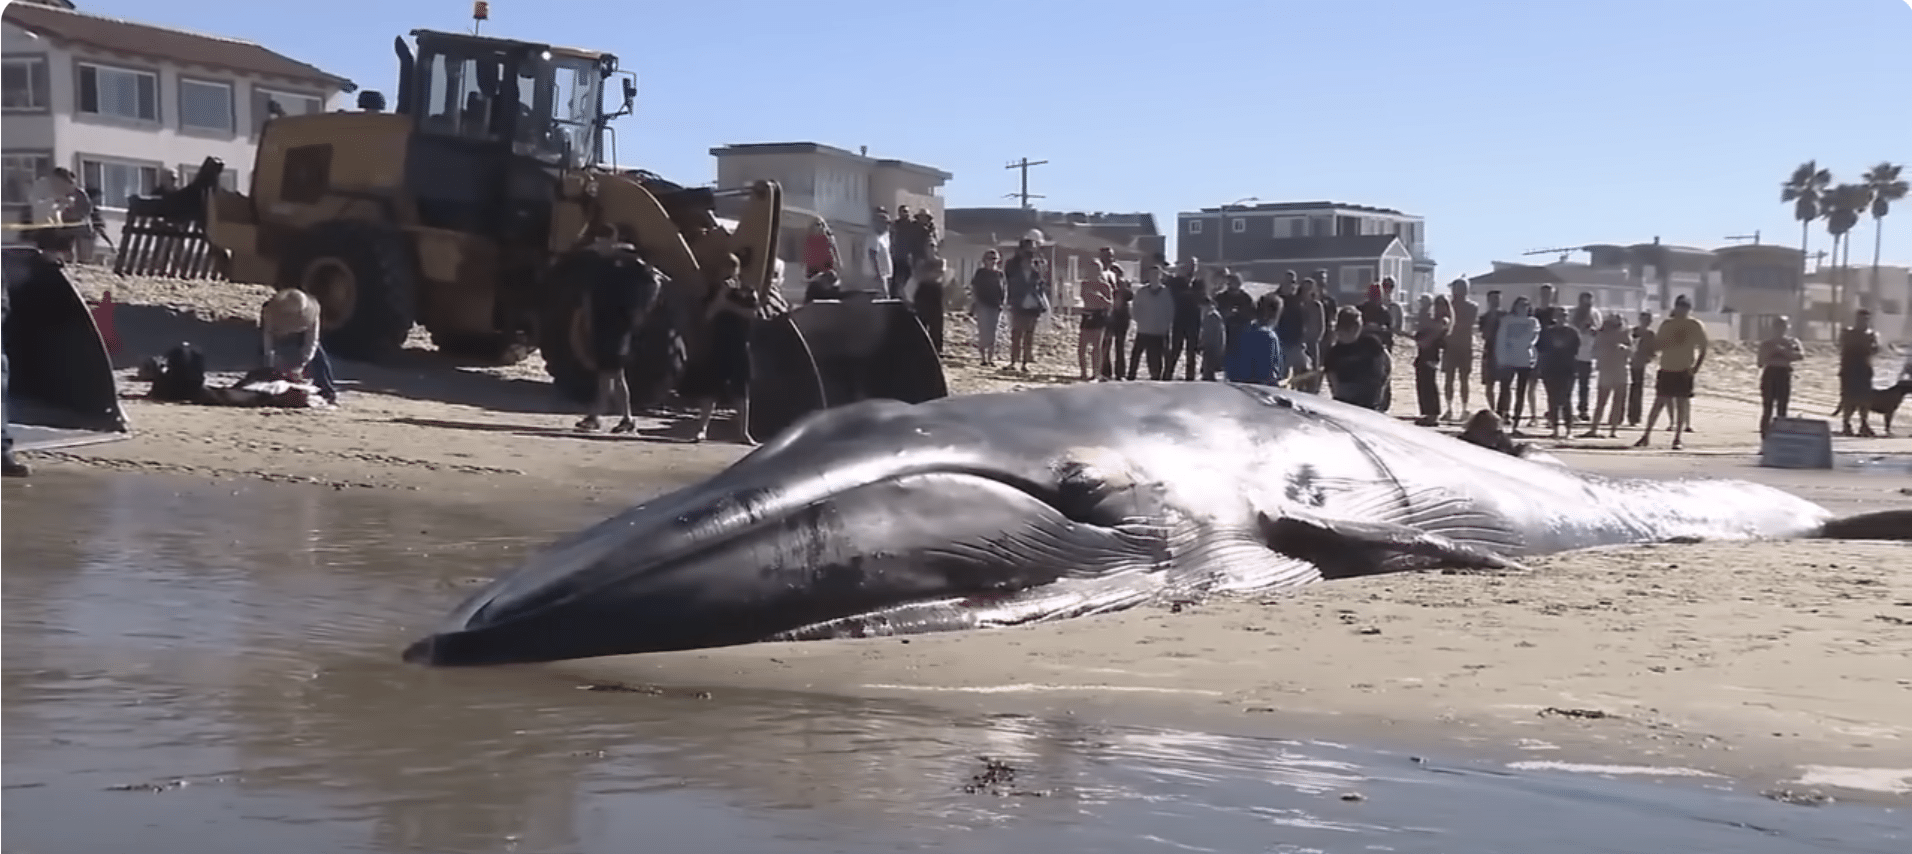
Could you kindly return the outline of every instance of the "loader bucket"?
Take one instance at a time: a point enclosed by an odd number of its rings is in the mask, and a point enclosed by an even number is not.
[[[208,157],[202,164],[193,181],[182,187],[156,196],[136,196],[129,201],[127,216],[115,257],[114,272],[123,275],[200,279],[223,277],[225,254],[210,242],[205,229],[208,197],[217,186],[225,165],[217,158]]]
[[[9,304],[2,334],[8,371],[6,417],[16,450],[45,449],[97,443],[131,436],[120,401],[111,358],[86,302],[64,273],[61,264],[35,249],[8,247],[4,251],[4,279]]]
[[[948,395],[941,363],[925,330],[911,310],[900,300],[852,298],[812,302],[759,325],[752,337],[751,434],[765,442],[810,412],[867,399],[892,399],[916,404]]]

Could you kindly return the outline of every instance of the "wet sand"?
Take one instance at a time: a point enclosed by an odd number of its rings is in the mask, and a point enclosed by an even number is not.
[[[1639,547],[1578,553],[1535,561],[1533,573],[1400,576],[1326,585],[1279,599],[1206,603],[1179,613],[1150,609],[1042,628],[882,641],[752,647],[588,665],[640,681],[695,682],[717,669],[731,683],[927,696],[1010,705],[1045,695],[1113,714],[1224,716],[1247,728],[1270,710],[1306,713],[1453,737],[1525,744],[1537,756],[1626,756],[1805,786],[1865,788],[1882,797],[1912,799],[1912,672],[1912,547],[1877,543],[1766,543]],[[30,460],[47,468],[100,467],[422,492],[450,502],[603,502],[604,511],[716,471],[742,452],[731,444],[684,445],[681,416],[648,417],[636,438],[586,437],[564,431],[577,415],[555,403],[536,360],[505,369],[454,366],[420,342],[394,367],[340,363],[348,406],[337,411],[240,410],[127,402],[137,439]],[[1733,476],[1775,483],[1841,510],[1907,505],[1911,480],[1890,467],[1912,455],[1912,438],[1834,440],[1840,454],[1887,457],[1879,473],[1771,471],[1751,466],[1758,393],[1747,354],[1729,350],[1708,363],[1686,452],[1624,450],[1631,438],[1544,443],[1572,465],[1619,474]],[[211,353],[214,369],[243,370],[255,341],[250,319],[266,291],[227,284],[120,281],[95,274],[81,278],[92,295],[108,284],[124,305],[118,317],[125,365],[190,339]],[[1831,409],[1830,359],[1819,353],[1802,370],[1795,410],[1818,416]],[[1015,387],[1057,379],[989,374],[957,363],[951,380],[960,392]],[[1072,340],[1063,332],[1045,340],[1045,362],[1065,380],[1074,376]],[[1397,411],[1412,405],[1404,369],[1396,389]],[[1807,766],[1867,768],[1865,772],[1812,772]]]

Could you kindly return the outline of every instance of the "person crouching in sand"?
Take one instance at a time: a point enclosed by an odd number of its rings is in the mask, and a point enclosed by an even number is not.
[[[330,361],[320,341],[322,309],[318,300],[303,290],[287,288],[278,291],[262,305],[259,318],[261,333],[261,357],[267,367],[284,370],[296,377],[309,377],[327,403],[338,405],[338,394]]]

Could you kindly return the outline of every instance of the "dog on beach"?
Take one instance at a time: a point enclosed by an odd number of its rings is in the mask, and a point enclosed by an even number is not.
[[[1882,417],[1882,435],[1891,436],[1894,416],[1908,394],[1912,394],[1912,378],[1902,378],[1891,386],[1873,389],[1863,403],[1864,410]],[[1833,416],[1839,413],[1836,409]]]

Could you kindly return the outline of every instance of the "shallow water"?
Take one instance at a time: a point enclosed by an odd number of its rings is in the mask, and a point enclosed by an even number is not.
[[[434,671],[399,664],[397,651],[479,581],[532,545],[611,511],[608,507],[435,506],[413,495],[52,471],[4,490],[4,845],[6,852],[575,852],[644,851],[803,852],[947,851],[1884,852],[1912,850],[1912,818],[1880,807],[1796,807],[1694,784],[1512,770],[1427,747],[1429,759],[1316,741],[1257,739],[1093,723],[1066,715],[992,715],[890,701],[726,689],[721,682],[658,694],[581,690],[576,679],[549,668]],[[984,756],[1006,761],[1014,779],[980,780]]]

